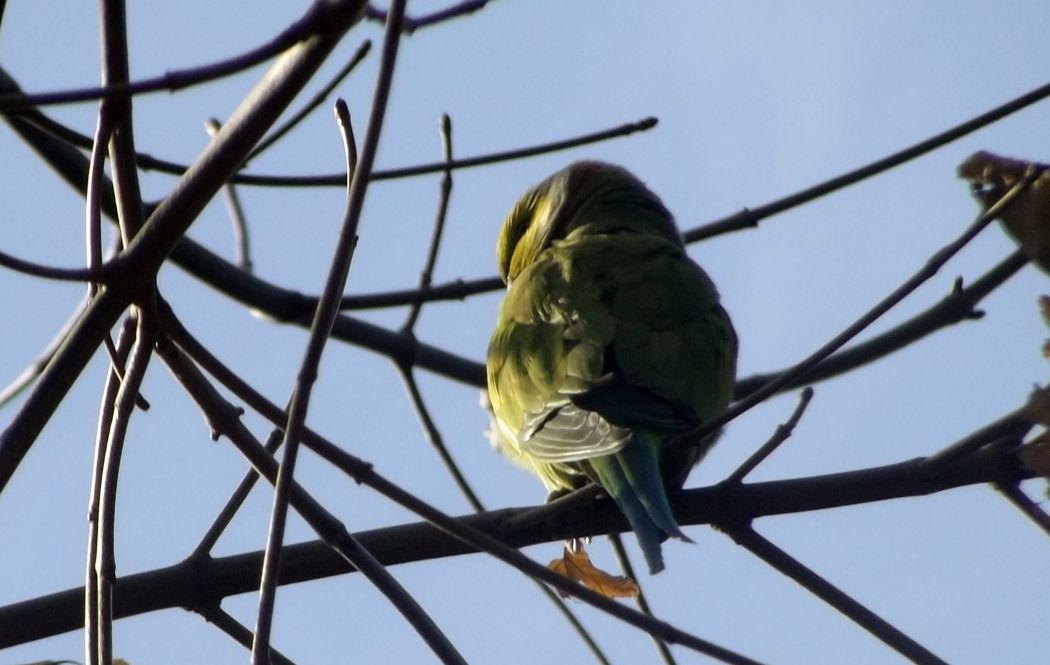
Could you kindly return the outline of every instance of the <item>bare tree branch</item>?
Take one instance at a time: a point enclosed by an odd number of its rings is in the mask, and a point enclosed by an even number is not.
[[[677,521],[683,525],[722,523],[910,497],[924,496],[963,486],[1016,481],[1034,476],[1020,465],[1009,451],[988,447],[943,469],[929,466],[922,458],[880,467],[804,478],[685,490],[673,498]],[[163,569],[122,577],[115,596],[115,617],[124,617],[174,607],[189,607],[257,589],[262,550],[199,562],[189,560]],[[612,501],[603,500],[510,529],[506,527],[520,515],[535,512],[537,508],[509,508],[456,518],[459,523],[496,536],[513,548],[561,540],[573,536],[594,536],[627,530],[628,524]],[[83,625],[81,587],[0,607],[0,649],[76,629]],[[476,549],[426,521],[357,533],[360,542],[386,566],[473,553]],[[351,572],[350,566],[322,542],[308,542],[284,547],[281,583],[290,584]]]
[[[937,251],[916,273],[847,328],[807,357],[733,405],[723,415],[680,435],[684,442],[688,437],[701,436],[713,432],[793,382],[802,380],[807,373],[900,302],[920,285],[929,279],[952,257],[998,216],[1006,207],[1038,177],[1039,171],[1031,165],[1025,178],[1016,185],[992,206],[983,211],[969,227],[957,238]]]
[[[684,236],[688,242],[694,242],[725,233],[757,226],[760,220],[798,206],[893,168],[984,127],[1050,96],[1050,82],[973,118],[891,155],[788,196],[752,209],[746,208],[739,212],[724,218],[687,231]]]
[[[109,328],[128,304],[141,296],[141,275],[155,275],[159,267],[208,201],[241,163],[246,154],[324,60],[348,25],[344,23],[340,27],[309,38],[292,54],[279,61],[183,177],[173,193],[157,207],[142,230],[127,247],[123,255],[128,261],[128,273],[136,277],[103,292],[89,306],[85,314],[42,374],[17,415],[0,435],[0,492],[4,488],[55,409],[97,348],[107,336]],[[329,7],[334,16],[357,16],[362,0],[345,0]]]
[[[736,542],[777,570],[792,579],[862,627],[899,653],[915,663],[926,665],[947,665],[947,663],[873,612],[865,607],[752,529],[749,524],[742,525],[718,524],[719,529],[724,531]]]
[[[354,12],[347,12],[346,8],[358,3],[345,2],[333,7],[327,7],[322,3],[315,3],[304,16],[268,43],[245,53],[217,62],[187,70],[170,72],[160,76],[135,82],[109,82],[101,87],[26,94],[21,92],[3,91],[0,95],[0,113],[9,114],[32,110],[40,106],[110,99],[166,90],[172,92],[190,86],[225,77],[251,67],[280,54],[298,43],[328,32],[345,30],[347,21],[355,21],[357,16]]]

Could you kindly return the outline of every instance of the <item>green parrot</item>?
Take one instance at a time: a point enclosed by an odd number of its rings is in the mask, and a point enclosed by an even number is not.
[[[572,164],[538,184],[518,201],[502,226],[497,249],[500,274],[508,288],[488,350],[486,387],[495,425],[490,432],[497,449],[538,475],[549,491],[558,493],[596,482],[616,501],[635,533],[652,574],[664,569],[660,543],[669,536],[685,540],[669,506],[666,488],[681,489],[689,472],[716,439],[718,433],[664,450],[669,439],[722,413],[730,402],[735,376],[737,338],[712,281],[689,257],[671,214],[654,193],[628,171],[610,164],[587,161]]]

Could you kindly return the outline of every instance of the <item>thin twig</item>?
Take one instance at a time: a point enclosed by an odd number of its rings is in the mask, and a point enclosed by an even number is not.
[[[409,395],[411,403],[423,427],[428,441],[438,455],[446,469],[460,491],[474,510],[480,512],[484,510],[483,505],[450,453],[422,397],[413,373],[410,368],[406,368],[399,365],[398,369]]]
[[[112,662],[113,588],[116,580],[115,559],[115,520],[117,485],[124,442],[139,390],[152,354],[156,335],[155,322],[151,316],[139,309],[136,315],[135,341],[127,365],[127,371],[117,393],[106,445],[101,475],[101,488],[98,504],[98,542],[95,566],[98,583],[98,618],[99,626],[98,649],[98,662],[107,665]]]
[[[565,150],[649,130],[656,126],[657,118],[651,117],[638,121],[568,139],[522,148],[485,154],[454,161],[448,166],[454,170],[475,167]],[[27,110],[23,115],[15,117],[0,115],[6,122],[18,128],[19,134],[36,148],[40,140],[30,140],[25,129],[26,124],[48,135],[83,149],[91,149],[92,139],[56,121],[36,110]],[[257,175],[240,173],[229,177],[229,181],[238,184],[259,186],[310,187],[317,186],[345,186],[345,174],[328,174],[304,176]],[[421,165],[374,171],[370,176],[373,181],[377,181],[419,176],[442,172],[447,167],[443,161]],[[140,152],[136,156],[140,168],[175,175],[182,175],[188,169],[187,165],[159,158]],[[17,84],[0,65],[0,89],[22,94]]]
[[[239,644],[247,649],[251,649],[253,635],[249,629],[215,604],[201,607],[191,608],[196,611],[206,620],[214,625],[221,631],[233,639]],[[293,661],[271,646],[269,656],[273,665],[296,665]]]
[[[653,616],[652,612],[633,567],[619,534],[613,533],[608,538],[620,568],[627,577],[635,581],[639,591],[636,601],[640,611],[647,616]],[[653,641],[662,662],[666,665],[676,665],[676,662],[666,643],[653,636]]]
[[[927,139],[879,160],[788,196],[752,209],[746,209],[722,219],[690,230],[683,234],[687,242],[694,242],[732,231],[756,226],[760,220],[798,206],[878,174],[947,144],[1050,96],[1050,84],[1046,84],[1025,94]]]
[[[1016,482],[997,483],[996,488],[1017,508],[1028,517],[1048,535],[1050,535],[1050,515],[1024,493]]]
[[[191,558],[209,556],[216,543],[238,512],[259,479],[259,475],[254,470],[250,470],[245,475],[213,522],[191,554]],[[281,430],[275,428],[269,436],[265,445],[265,450],[272,455],[276,453],[283,441],[283,434]],[[220,433],[214,431],[213,435],[216,439]]]
[[[96,568],[100,544],[100,505],[103,483],[103,470],[107,455],[107,448],[121,382],[114,365],[107,374],[97,423],[87,517],[88,521],[88,538],[86,550],[85,577],[85,591],[83,599],[83,607],[85,631],[85,662],[89,665],[97,664],[99,657],[99,638],[101,634],[99,608],[100,589],[98,572]],[[123,366],[134,342],[135,321],[128,316],[123,323],[117,344],[116,357]]]
[[[135,149],[131,97],[116,95],[102,100],[99,106],[96,141],[92,148],[92,170],[89,174],[88,187],[96,186],[95,197],[88,196],[86,216],[88,227],[86,236],[89,269],[95,269],[101,258],[100,208],[102,197],[97,189],[101,184],[101,172],[104,165],[103,155],[108,146],[112,174],[112,190],[121,246],[126,246],[139,231],[144,223],[144,213],[137,167],[135,163]],[[103,0],[100,4],[102,83],[106,86],[126,84],[129,79],[129,55],[128,51],[125,0]],[[103,341],[117,375],[121,375],[124,370],[117,356],[112,336],[107,333]],[[148,410],[150,404],[140,395],[136,395],[136,403],[144,410]],[[149,291],[149,278],[135,276],[143,283],[142,290]],[[89,294],[96,295],[98,291],[93,282],[89,287]]]
[[[539,580],[530,579],[537,587],[558,610],[571,626],[600,665],[611,665],[611,662],[587,629],[569,607],[565,600],[561,598],[558,594]]]
[[[109,135],[108,142],[103,144],[103,148],[108,144],[118,222],[123,246],[127,246],[143,225],[144,215],[136,161],[131,97],[126,94],[115,94],[102,100],[98,114],[104,117],[98,123]],[[128,51],[125,0],[102,0],[101,5],[102,84],[107,87],[126,86],[129,80],[129,55]]]
[[[453,182],[451,168],[446,167],[441,178],[439,203],[436,215],[427,257],[420,277],[418,289],[423,292],[430,287],[444,229]],[[448,166],[452,161],[452,132],[451,120],[448,114],[442,114],[440,125],[444,161]],[[415,325],[422,308],[422,302],[416,302],[411,307],[406,320],[401,329],[402,333],[413,334]]]
[[[516,530],[550,522],[551,519],[564,513],[588,509],[601,499],[607,496],[604,491],[598,484],[589,483],[584,486],[538,506],[526,509],[514,516],[507,519],[505,526],[510,530]]]
[[[744,547],[785,576],[789,577],[899,653],[913,662],[925,665],[947,665],[943,660],[849,596],[800,562],[753,530],[749,524],[739,525],[720,524],[719,528],[726,532],[736,543]]]
[[[16,257],[0,250],[0,266],[31,276],[60,281],[89,282],[93,286],[98,282],[103,282],[115,272],[116,268],[110,263],[100,264],[95,267],[81,268],[64,268],[44,265]]]
[[[88,547],[94,552],[94,581],[97,585],[94,648],[84,655],[88,664],[112,665],[113,591],[116,576],[115,563],[115,510],[117,482],[125,436],[153,346],[153,324],[145,321],[141,311],[133,310],[135,329],[127,371],[110,334],[106,333],[104,342],[111,359],[111,373],[120,378],[106,430],[107,437],[98,456],[101,465],[98,483],[92,489],[98,493],[90,498],[91,508],[96,508],[94,540]],[[105,151],[108,147],[113,175],[113,191],[118,227],[125,245],[142,225],[142,212],[137,170],[134,165],[133,121],[130,97],[125,95],[104,100],[99,104],[96,141],[93,146],[89,188],[94,185],[96,195],[87,200],[93,206],[100,201],[97,188],[100,183]],[[102,86],[123,85],[130,79],[125,0],[101,0],[99,9]],[[87,223],[86,236],[89,269],[95,269],[101,259],[101,217],[89,209],[86,213]],[[98,291],[94,285],[89,285],[89,295],[96,298]]]
[[[404,20],[402,29],[405,34],[412,34],[418,29],[439,24],[467,14],[475,12],[485,7],[491,0],[465,0],[443,10],[439,10],[417,18],[406,16]],[[369,5],[366,10],[366,18],[373,21],[386,22],[387,12],[373,7]]]
[[[323,103],[332,92],[356,67],[368,54],[372,45],[371,40],[365,40],[350,59],[322,89],[317,92],[300,110],[296,112],[283,124],[269,133],[249,154],[245,161],[249,162],[268,149],[304,120],[310,113]]]
[[[360,154],[356,159],[348,112],[341,99],[335,107],[343,137],[347,165],[348,194],[343,224],[333,255],[331,266],[312,325],[294,391],[290,399],[283,447],[284,453],[276,480],[269,532],[260,585],[258,616],[252,650],[252,665],[268,664],[269,643],[283,536],[298,450],[314,382],[325,345],[337,315],[339,299],[344,289],[357,240],[357,230],[382,128],[398,51],[405,0],[394,0],[384,36],[381,60],[365,137]],[[367,575],[397,608],[443,663],[466,663],[444,634],[411,596],[380,566]]]
[[[398,368],[410,396],[410,400],[425,430],[428,440],[439,456],[452,478],[475,511],[482,511],[482,504],[452,458],[422,398],[411,365],[398,364]],[[427,257],[420,277],[419,286],[420,291],[427,289],[430,285],[443,233],[452,186],[451,170],[446,169],[441,180],[439,203]],[[452,161],[451,120],[447,114],[442,114],[440,126],[444,159],[447,164]],[[416,303],[411,308],[405,322],[399,331],[403,334],[414,336],[414,328],[422,308],[422,303]]]
[[[236,265],[249,274],[253,272],[253,266],[251,257],[250,234],[238,193],[234,184],[229,182],[223,186],[222,190],[231,222],[234,238]],[[221,123],[214,117],[205,122],[206,130],[213,139],[221,128]]]
[[[365,176],[359,176],[359,153],[348,106],[342,98],[338,98],[334,106],[334,113],[342,135],[346,169],[347,203],[349,207],[349,196],[355,180]],[[374,114],[369,117],[372,121]],[[348,213],[344,212],[344,216]]]
[[[252,465],[257,473],[276,486],[280,466],[240,420],[241,411],[228,402],[211,386],[191,360],[168,339],[164,336],[158,344],[158,351],[174,375],[201,409],[213,432],[225,436]],[[373,555],[364,548],[345,526],[294,480],[290,483],[289,502],[328,547],[335,551],[344,562],[360,572],[415,626],[427,620],[416,602]],[[207,565],[208,558],[195,557],[192,561],[195,566]],[[260,647],[257,629],[253,652]],[[460,663],[461,659],[447,658],[448,654],[442,654],[448,661]],[[258,580],[258,566],[252,576]]]
[[[92,147],[85,196],[85,238],[87,267],[92,270],[98,269],[102,261],[101,220],[103,195],[101,189],[105,180],[104,167],[105,156],[112,132],[111,122],[104,106],[100,105]],[[97,292],[97,280],[92,280],[87,291],[92,298]]]
[[[458,279],[446,284],[432,286],[422,290],[417,288],[358,295],[343,296],[340,306],[340,310],[354,310],[393,307],[446,300],[463,300],[472,295],[496,291],[506,286],[498,276],[480,279],[468,280]]]
[[[930,308],[877,336],[834,353],[807,373],[803,382],[810,383],[819,382],[871,363],[911,344],[943,328],[967,320],[979,319],[984,313],[975,308],[979,302],[1023,268],[1029,262],[1022,251],[1019,249],[968,286],[960,289],[961,283],[958,279],[950,293]],[[734,391],[734,399],[742,399],[781,374],[786,370],[755,375],[737,381]],[[781,389],[788,390],[800,386],[804,379],[787,382]]]
[[[54,337],[32,363],[17,377],[0,391],[0,409],[6,406],[14,399],[29,385],[35,380],[47,365],[72,328],[81,317],[87,304],[86,299],[78,304],[70,317]]]
[[[722,482],[729,484],[739,484],[755,468],[760,464],[785,441],[791,436],[813,396],[814,392],[811,387],[806,387],[801,391],[794,411],[787,422],[778,425],[774,433],[767,442],[763,445]]]
[[[331,17],[324,15],[323,10],[315,7],[269,42],[259,47],[227,59],[192,68],[168,72],[163,75],[133,82],[111,83],[102,86],[34,93],[0,93],[0,114],[16,114],[39,106],[74,103],[138,95],[166,90],[172,92],[234,74],[266,61],[318,32]]]
[[[1019,443],[1025,435],[1035,424],[1030,420],[1027,404],[949,445],[924,460],[924,466],[931,470],[945,469],[974,452],[996,441],[1003,440],[1012,440]]]
[[[375,170],[370,177],[372,181],[379,181],[414,177],[443,172],[447,168],[457,170],[516,160],[569,149],[649,130],[656,126],[657,118],[650,117],[637,122],[628,123],[606,130],[587,134],[577,137],[529,147],[459,159],[450,163],[438,162],[386,170]],[[344,174],[327,174],[307,176],[285,176],[241,173],[231,179],[235,182],[246,185],[294,187],[342,186],[346,180]]]
[[[972,224],[956,239],[936,252],[915,274],[844,330],[804,359],[741,400],[735,403],[720,416],[688,432],[687,436],[699,437],[713,432],[776,393],[792,382],[800,380],[813,368],[874,322],[931,277],[1007,207],[1041,173],[1031,165],[1026,176],[993,205],[980,214]],[[682,441],[690,440],[683,436]]]

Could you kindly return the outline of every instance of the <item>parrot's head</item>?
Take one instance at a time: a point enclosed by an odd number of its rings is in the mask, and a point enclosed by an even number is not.
[[[595,161],[582,161],[574,163],[544,180],[520,198],[504,222],[497,245],[497,258],[501,278],[509,285],[544,250],[557,240],[573,236],[586,235],[635,233],[662,236],[681,246],[682,240],[670,214],[657,196],[638,179],[622,167]]]

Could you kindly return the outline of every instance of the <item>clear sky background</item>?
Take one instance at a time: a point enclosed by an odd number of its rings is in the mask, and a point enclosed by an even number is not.
[[[455,154],[462,157],[561,139],[657,115],[660,124],[650,132],[566,152],[457,173],[436,282],[492,276],[498,226],[520,192],[576,158],[598,158],[626,165],[660,194],[684,229],[768,202],[914,143],[1045,83],[1047,3],[1033,0],[995,8],[979,2],[580,2],[495,0],[484,11],[403,39],[377,168],[439,161],[438,116],[452,115]],[[879,177],[764,221],[759,228],[691,246],[690,253],[715,278],[741,338],[739,376],[785,368],[820,346],[903,281],[970,222],[978,210],[954,168],[977,149],[1050,162],[1046,101]],[[927,497],[758,520],[755,528],[950,663],[1046,663],[1050,542],[992,488],[972,487]],[[1047,277],[1029,266],[981,304],[988,316],[944,330],[874,365],[816,386],[816,397],[793,438],[752,475],[753,480],[792,478],[888,464],[930,454],[1021,405],[1048,369],[1038,350],[1048,332],[1035,306]],[[721,645],[768,663],[898,663],[899,655],[714,530],[689,526],[695,544],[665,544],[668,571],[641,581],[658,616]],[[190,552],[247,466],[227,442],[213,443],[197,410],[157,361],[143,388],[154,409],[134,416],[121,477],[117,551],[120,574],[175,564]],[[82,584],[92,440],[105,361],[97,356],[0,498],[0,606]],[[586,649],[544,598],[517,572],[480,554],[392,569],[472,663],[590,662]],[[427,444],[388,359],[335,342],[326,352],[308,423],[392,478],[453,515],[470,511]],[[426,646],[364,579],[355,575],[281,588],[273,643],[297,662],[431,662]],[[304,11],[308,3],[140,1],[128,3],[133,77],[143,78],[228,57],[269,39]],[[260,319],[170,265],[160,275],[161,290],[192,331],[275,402],[290,394],[306,337],[304,331]],[[287,288],[319,292],[342,213],[342,189],[242,189],[258,275]],[[0,130],[0,249],[44,264],[76,265],[83,261],[83,204],[5,128]],[[0,62],[28,92],[92,85],[99,81],[96,3],[11,0],[0,28]],[[438,193],[437,175],[376,184],[369,191],[347,292],[358,294],[414,286],[426,254]],[[420,372],[421,385],[443,435],[483,500],[491,508],[539,504],[543,486],[489,449],[477,389]],[[166,159],[188,163],[206,143],[205,119],[227,117],[264,70],[260,66],[228,80],[135,100],[137,148]],[[0,382],[6,383],[32,361],[80,300],[83,288],[0,271]],[[135,664],[247,662],[247,652],[195,615],[173,609],[118,622],[115,653]],[[299,464],[301,481],[356,531],[416,521],[415,517],[331,470],[307,452]],[[416,332],[423,341],[482,361],[500,294],[425,307]],[[322,108],[296,132],[251,165],[253,173],[337,173],[343,159],[332,113]],[[998,227],[991,227],[927,284],[864,335],[874,335],[939,301],[958,276],[973,281],[1015,249]],[[796,394],[784,394],[737,420],[686,486],[710,485],[732,472],[791,412]],[[648,637],[579,603],[572,605],[616,663],[657,662]],[[264,547],[271,492],[258,488],[216,551],[231,554]],[[0,652],[0,664],[84,657],[80,632]],[[189,233],[223,257],[234,256],[227,214],[216,200]],[[337,92],[347,99],[363,136],[379,49]],[[309,90],[316,90],[366,38],[381,40],[381,25],[355,27]],[[94,128],[95,104],[51,108],[48,113],[87,134]],[[254,624],[256,595],[246,593],[223,604],[249,627]],[[142,187],[148,200],[163,197],[176,180],[147,172]],[[405,310],[362,313],[369,320],[396,329]],[[290,523],[289,543],[315,538],[298,517]],[[542,563],[559,555],[560,543],[525,550]],[[590,548],[599,565],[614,565],[604,538]],[[412,1],[408,12],[421,15],[445,3]],[[708,661],[677,647],[679,663]],[[263,438],[269,430],[253,415],[246,422]],[[1025,485],[1031,497],[1043,498],[1041,480]]]

